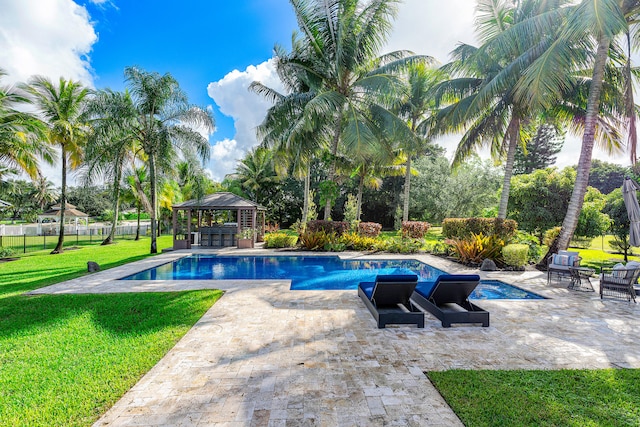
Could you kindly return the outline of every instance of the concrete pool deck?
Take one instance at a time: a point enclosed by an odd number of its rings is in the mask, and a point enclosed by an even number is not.
[[[255,426],[326,425],[354,426],[373,425],[458,426],[462,424],[423,373],[427,371],[454,369],[557,369],[640,368],[640,305],[617,299],[600,300],[598,294],[567,290],[567,281],[546,285],[546,274],[537,271],[515,272],[480,272],[483,279],[499,279],[551,298],[546,300],[508,301],[481,301],[477,304],[491,312],[491,327],[459,326],[444,329],[438,320],[426,313],[425,329],[401,325],[380,330],[355,291],[289,291],[289,281],[121,281],[117,279],[191,253],[187,251],[175,251],[34,291],[30,294],[57,293],[94,293],[164,291],[213,288],[225,290],[225,294],[166,355],[94,425],[99,426],[152,426],[203,425]],[[368,255],[345,253],[340,255],[349,258],[415,258],[451,273],[478,272],[430,255]],[[265,250],[224,250],[230,254],[275,254]],[[296,252],[275,253],[293,256]]]

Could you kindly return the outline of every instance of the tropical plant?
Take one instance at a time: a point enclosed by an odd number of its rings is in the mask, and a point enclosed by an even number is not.
[[[35,202],[42,211],[48,205],[54,203],[58,196],[58,193],[52,182],[42,175],[38,175],[36,179],[33,181],[34,187],[33,197]]]
[[[104,245],[113,243],[114,236],[118,221],[121,197],[122,179],[127,167],[135,163],[136,159],[136,154],[139,148],[134,129],[135,123],[132,119],[136,114],[132,100],[128,92],[116,92],[108,90],[98,92],[94,98],[87,105],[87,115],[91,124],[85,155],[85,183],[90,184],[95,178],[110,181],[113,204],[113,219],[109,233],[102,243]]]
[[[621,0],[585,0],[566,9],[566,19],[558,35],[539,58],[531,64],[516,88],[516,96],[524,102],[548,108],[562,100],[567,90],[576,79],[575,71],[583,71],[586,65],[591,77],[589,85],[580,157],[578,163],[576,181],[558,239],[550,248],[542,264],[550,254],[560,249],[566,249],[576,228],[587,188],[593,149],[597,134],[597,125],[601,110],[612,99],[600,96],[606,93],[605,81],[619,86],[624,93],[624,102],[613,105],[613,110],[626,117],[629,125],[629,144],[632,163],[636,160],[635,108],[631,81],[630,52],[632,48],[631,33],[635,34],[636,18],[640,9],[640,2]],[[610,74],[606,64],[610,58],[616,59],[621,66],[616,74]],[[627,52],[620,44],[622,38],[627,42]],[[582,72],[578,76],[584,79],[586,73]],[[617,81],[611,80],[614,76],[618,77]]]
[[[163,170],[168,171],[177,159],[179,151],[196,155],[203,161],[208,159],[210,148],[208,140],[197,130],[212,131],[214,127],[213,117],[208,110],[200,108],[188,103],[188,99],[173,76],[168,74],[161,75],[155,72],[148,72],[136,67],[126,67],[125,78],[133,102],[135,114],[129,118],[133,121],[132,130],[144,153],[150,185],[151,244],[150,253],[157,253],[158,183],[159,172]]]
[[[486,236],[481,233],[477,234],[473,233],[470,237],[459,239],[451,239],[446,242],[452,246],[452,250],[454,255],[461,263],[478,265],[485,259],[490,259],[497,262],[502,263],[502,249],[504,246],[504,241],[496,236]]]
[[[430,67],[432,61],[423,60],[408,65],[405,73],[406,95],[402,98],[398,109],[400,114],[407,122],[408,126],[413,134],[411,138],[402,138],[398,145],[405,159],[405,170],[403,194],[403,208],[402,221],[409,221],[409,216],[411,176],[416,171],[412,170],[412,160],[418,156],[429,153],[433,150],[431,143],[434,114],[437,110],[436,99],[433,92],[435,87],[448,76],[443,70]]]
[[[261,204],[266,204],[270,188],[271,188],[279,182],[279,178],[275,172],[273,152],[268,149],[259,147],[248,152],[242,160],[237,165],[235,177],[240,182],[242,187],[250,198]]]
[[[389,73],[410,61],[407,52],[396,52],[381,58],[375,58],[391,28],[390,20],[396,13],[396,0],[342,0],[308,1],[296,0],[292,4],[302,34],[291,43],[296,47],[293,54],[278,58],[288,66],[306,70],[309,98],[297,123],[306,131],[331,128],[330,163],[327,178],[328,182],[334,182],[337,175],[337,159],[342,145],[344,152],[374,153],[383,135],[382,127],[387,131],[409,133],[405,124],[385,107],[381,95],[397,92],[400,87],[400,80]],[[331,216],[332,198],[325,198],[324,220]]]
[[[0,164],[5,172],[18,169],[28,174],[32,179],[36,179],[39,174],[38,159],[42,157],[49,165],[53,163],[54,154],[49,146],[44,143],[46,137],[44,124],[32,114],[22,110],[33,101],[26,94],[12,86],[4,86],[0,87]],[[0,68],[0,79],[7,74]]]
[[[68,168],[75,169],[81,165],[83,159],[84,149],[87,137],[88,127],[83,118],[84,109],[91,91],[80,83],[62,78],[55,84],[47,78],[42,76],[36,76],[31,78],[28,85],[24,87],[32,96],[41,116],[47,126],[47,139],[49,143],[61,150],[61,173],[62,171],[60,202],[60,229],[57,245],[51,253],[55,254],[63,252]]]

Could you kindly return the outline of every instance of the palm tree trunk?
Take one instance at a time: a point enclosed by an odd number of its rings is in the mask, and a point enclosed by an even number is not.
[[[308,165],[304,180],[304,197],[302,217],[302,226],[305,227],[308,220],[309,201],[310,191],[310,177],[311,173],[310,169],[310,165]]]
[[[363,190],[365,177],[363,173],[360,177],[358,188],[357,198],[356,209],[356,221],[360,221],[361,216],[362,200]]]
[[[600,96],[604,79],[604,73],[610,45],[610,38],[606,36],[601,36],[598,44],[585,119],[585,130],[583,135],[581,151],[578,163],[576,181],[559,236],[552,244],[539,266],[546,266],[548,258],[557,251],[567,249],[578,222],[579,215],[583,204],[587,188],[594,144],[596,123],[599,110]]]
[[[56,254],[63,253],[64,238],[64,234],[66,202],[66,186],[67,160],[66,151],[64,145],[62,145],[61,156],[62,169],[61,186],[60,221],[59,230],[59,236],[57,244],[55,248],[50,254]]]
[[[156,178],[156,171],[154,155],[149,155],[149,177],[150,181],[151,203],[151,210],[150,214],[151,220],[151,240],[150,253],[153,254],[157,253],[157,202],[156,185],[157,187]]]
[[[137,213],[137,225],[136,232],[135,241],[138,241],[140,238],[140,229],[141,217],[140,219],[141,214],[141,210],[142,206],[140,202],[138,202],[136,203]]]
[[[114,181],[114,205],[113,210],[114,214],[114,218],[110,232],[106,239],[102,243],[102,245],[108,245],[113,243],[114,238],[119,214],[120,194],[120,188],[119,184],[120,180],[120,173],[118,172],[116,177]]]
[[[403,216],[402,221],[404,222],[409,220],[409,202],[410,192],[411,170],[411,157],[409,153],[407,156],[405,177],[404,184],[403,207]]]
[[[336,127],[332,144],[331,149],[331,154],[332,158],[327,180],[330,182],[335,182],[336,171],[337,165],[337,159],[336,159],[340,137],[341,129],[342,114],[339,114],[337,120]],[[329,220],[331,214],[332,202],[331,197],[327,197],[324,210],[324,220]]]
[[[505,167],[505,172],[499,207],[498,214],[498,219],[506,219],[510,190],[511,179],[513,172],[513,168],[516,150],[519,140],[520,119],[515,114],[512,118],[508,128],[508,134],[509,142]]]

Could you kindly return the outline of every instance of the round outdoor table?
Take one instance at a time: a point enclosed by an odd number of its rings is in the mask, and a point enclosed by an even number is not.
[[[594,289],[589,279],[595,275],[595,270],[591,268],[583,267],[569,267],[571,278],[571,284],[569,285],[569,289],[586,292],[594,292]]]

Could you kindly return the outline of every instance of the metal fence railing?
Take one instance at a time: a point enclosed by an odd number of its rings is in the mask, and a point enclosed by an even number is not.
[[[17,253],[26,253],[41,250],[54,249],[58,241],[58,234],[48,233],[41,235],[30,235],[26,234],[18,235],[0,235],[0,247],[10,249]],[[102,242],[108,235],[110,231],[110,227],[105,227],[93,228],[65,233],[65,247],[98,244]],[[116,227],[115,240],[134,239],[136,235],[136,226],[120,226]],[[150,232],[150,225],[141,225],[140,232],[141,237],[148,235]]]

